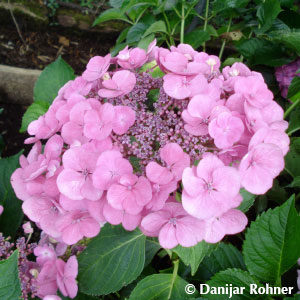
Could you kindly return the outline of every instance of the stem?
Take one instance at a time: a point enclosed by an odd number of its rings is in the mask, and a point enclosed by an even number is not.
[[[181,24],[180,39],[180,43],[184,43],[184,33],[185,19],[184,12],[185,14],[184,9],[184,0],[182,3],[182,9],[181,20]]]
[[[206,31],[208,22],[208,18],[209,6],[209,0],[206,0],[205,16],[205,18],[203,30]],[[206,49],[206,44],[204,41],[203,46],[203,50],[205,53]]]
[[[298,98],[286,111],[284,114],[284,118],[286,118],[291,112],[300,102],[300,98]]]
[[[225,47],[226,41],[226,39],[224,39],[222,43],[222,44],[219,55],[219,59],[221,60]],[[232,18],[233,17],[230,17],[226,32],[227,34],[229,31],[231,26]]]
[[[166,11],[163,11],[163,15],[165,19],[167,26],[169,36],[170,42],[172,45],[175,45],[174,40],[171,33],[171,27],[167,16],[165,12]]]
[[[171,285],[170,290],[168,296],[167,300],[168,299],[169,300],[171,297],[173,287],[175,280],[177,276],[179,265],[179,261],[178,259],[173,262],[174,267],[172,277]]]

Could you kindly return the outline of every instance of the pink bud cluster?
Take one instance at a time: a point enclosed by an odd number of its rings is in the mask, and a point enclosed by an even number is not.
[[[121,224],[127,230],[141,229],[145,235],[157,237],[162,247],[172,248],[179,244],[185,247],[193,246],[203,240],[210,243],[217,243],[227,234],[236,234],[247,226],[247,218],[238,208],[242,200],[239,192],[242,187],[254,194],[264,194],[272,185],[273,180],[284,167],[284,156],[289,148],[289,139],[285,132],[287,124],[283,119],[283,110],[275,101],[261,74],[250,70],[245,64],[237,63],[220,71],[220,62],[217,57],[196,51],[188,45],[182,44],[170,49],[158,48],[153,41],[147,51],[138,48],[122,50],[116,58],[98,56],[91,59],[82,75],[62,87],[47,113],[29,125],[28,132],[33,136],[25,141],[34,144],[28,156],[20,156],[20,168],[13,173],[11,181],[17,196],[22,200],[24,213],[48,235],[67,245],[75,244],[85,237],[91,238],[99,234],[102,225],[107,222],[114,225]],[[147,94],[154,89],[159,89],[159,97],[152,110],[147,107]],[[162,79],[153,79],[148,73],[159,67],[165,74]],[[132,155],[140,160],[141,169],[136,171],[131,162]],[[143,73],[140,68],[151,61],[152,69]],[[181,201],[175,200],[175,193],[182,194]],[[41,140],[46,140],[43,150]]]
[[[300,58],[298,58],[298,59],[290,63],[276,68],[276,70],[275,75],[279,85],[281,91],[281,95],[285,98],[287,97],[288,89],[291,83],[292,79],[296,76],[300,76],[300,73],[296,73],[300,68]]]

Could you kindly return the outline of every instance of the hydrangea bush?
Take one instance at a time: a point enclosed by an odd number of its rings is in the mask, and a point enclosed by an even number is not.
[[[243,198],[240,192],[243,189],[254,195],[262,195],[272,187],[273,180],[284,169],[284,157],[289,149],[289,138],[285,132],[289,124],[283,120],[283,110],[275,101],[261,74],[253,71],[242,63],[235,63],[220,70],[221,61],[216,56],[196,51],[188,44],[181,44],[168,50],[157,46],[155,40],[146,50],[126,47],[114,58],[109,54],[104,57],[98,56],[91,58],[83,74],[65,84],[45,114],[29,124],[28,132],[31,136],[24,143],[34,145],[27,157],[21,154],[19,167],[12,175],[11,182],[17,197],[23,201],[22,208],[27,217],[43,231],[44,241],[33,251],[37,258],[37,296],[46,299],[58,299],[57,288],[66,297],[74,298],[77,293],[76,277],[78,270],[76,255],[69,256],[67,263],[58,257],[65,254],[68,246],[82,252],[86,240],[101,235],[101,229],[106,222],[115,225],[121,224],[125,230],[132,231],[138,228],[148,237],[157,237],[162,248],[171,249],[177,246],[192,247],[202,241],[213,244],[222,240],[225,235],[236,234],[244,230],[248,222],[247,218],[240,208]]]

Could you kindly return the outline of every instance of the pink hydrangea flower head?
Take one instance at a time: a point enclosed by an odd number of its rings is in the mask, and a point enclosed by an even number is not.
[[[98,93],[100,97],[107,98],[112,98],[120,96],[125,95],[132,91],[136,83],[136,79],[135,74],[127,70],[123,70],[115,72],[111,79],[107,79],[102,82],[103,88],[100,89]]]
[[[254,194],[263,194],[269,190],[272,186],[274,178],[282,171],[284,167],[284,163],[283,154],[281,150],[277,145],[271,144],[262,143],[254,146],[251,149],[243,158],[241,162],[239,167],[239,171],[241,178],[241,183],[244,188],[250,192]]]
[[[240,188],[240,180],[238,172],[234,168],[226,166],[225,167],[223,162],[213,154],[209,154],[200,161],[197,167],[187,168],[183,171],[182,181],[183,185],[182,202],[183,208],[191,215],[200,219],[208,219],[212,217],[220,215],[232,207],[234,202],[234,198],[238,195]]]
[[[165,248],[170,249],[175,247],[179,244],[184,247],[190,247],[195,245],[203,239],[204,232],[205,228],[205,223],[195,218],[190,216],[185,212],[180,203],[171,202],[167,202],[161,211],[154,212],[149,214],[143,218],[141,223],[142,229],[149,233],[152,236],[158,236],[160,245]]]
[[[3,213],[4,209],[2,205],[0,205],[0,215]]]
[[[59,259],[56,260],[57,274],[57,283],[58,287],[61,292],[65,297],[69,297],[72,299],[76,297],[78,290],[76,279],[78,272],[78,263],[76,257],[77,256],[71,256],[66,263],[63,260]]]
[[[89,63],[88,63],[85,71],[82,76],[85,80],[89,81],[93,81],[101,78],[108,69],[110,64],[111,57],[110,53],[104,57],[98,56],[96,56],[90,59]]]

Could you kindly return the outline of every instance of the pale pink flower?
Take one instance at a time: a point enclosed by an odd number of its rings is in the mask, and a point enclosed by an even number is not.
[[[209,123],[208,130],[210,135],[214,140],[215,145],[220,149],[224,149],[228,148],[232,146],[239,141],[244,131],[244,126],[242,120],[238,117],[232,115],[232,113],[224,112],[220,114]]]
[[[0,215],[3,213],[4,209],[2,205],[0,205]]]
[[[244,157],[241,162],[239,167],[239,171],[241,178],[241,183],[244,188],[250,192],[254,194],[263,194],[269,190],[272,186],[274,178],[283,170],[284,166],[284,161],[282,152],[279,147],[273,144],[268,144],[263,143],[253,146],[251,149]]]
[[[85,80],[89,81],[93,81],[101,78],[108,69],[110,64],[111,56],[112,55],[108,54],[104,57],[98,56],[91,58],[82,76]]]
[[[112,128],[113,130],[116,134],[121,135],[127,132],[130,127],[134,124],[135,120],[135,111],[129,107],[127,106],[123,106],[119,105],[114,107],[115,115],[114,122],[113,120]]]
[[[236,234],[244,230],[248,222],[246,215],[239,210],[235,209],[231,209],[226,212],[220,216],[211,218],[212,219],[205,220],[205,231],[204,240],[208,243],[216,243],[222,240],[225,235],[232,234]]]
[[[76,257],[77,256],[71,256],[66,263],[63,260],[59,259],[56,260],[57,274],[57,284],[59,289],[63,296],[68,297],[72,299],[76,297],[78,290],[76,279],[78,272],[78,263]]]
[[[115,115],[114,106],[109,103],[104,103],[99,110],[91,110],[86,112],[84,116],[84,135],[89,139],[103,140],[107,138],[111,134],[113,126],[113,122],[115,121]]]
[[[122,68],[130,70],[138,68],[142,66],[147,60],[147,55],[145,50],[138,48],[128,49],[128,45],[126,48],[120,51],[117,57],[117,62]]]
[[[129,161],[123,158],[121,153],[116,150],[111,150],[107,151],[104,151],[98,158],[95,171],[93,175],[93,183],[95,187],[101,190],[106,190],[114,183],[118,182],[121,176],[125,174],[129,174],[133,173],[133,169]]]
[[[63,242],[67,244],[67,245],[71,245],[76,243],[84,237],[92,238],[96,236],[100,231],[100,226],[98,222],[92,218],[88,212],[84,212],[79,210],[75,210],[66,213],[59,218],[56,222],[56,225],[62,235],[61,235]]]
[[[159,211],[150,213],[142,219],[141,226],[143,230],[151,236],[158,236],[159,241],[160,245],[164,248],[170,249],[175,247],[179,244],[184,247],[190,247],[195,245],[203,239],[204,232],[205,228],[205,223],[187,214],[180,203],[171,202],[167,202],[163,208]]]
[[[59,296],[55,295],[48,295],[44,297],[43,300],[61,300],[61,298]]]
[[[178,46],[177,47],[173,46],[170,47],[171,52],[178,52],[184,55],[189,61],[193,60],[194,56],[198,53],[188,44],[178,44]]]
[[[136,79],[135,74],[127,70],[123,70],[115,72],[111,79],[107,79],[102,82],[103,88],[101,88],[98,92],[99,96],[105,98],[112,98],[120,96],[125,95],[132,91],[136,83]]]
[[[32,234],[33,232],[33,228],[31,227],[31,223],[29,222],[27,222],[23,224],[22,227],[23,229],[25,234]]]
[[[48,295],[56,294],[58,288],[56,280],[57,273],[56,264],[51,261],[48,261],[43,265],[41,270],[38,275],[37,280],[38,291],[37,292],[38,296],[41,298]]]
[[[183,187],[182,198],[182,204],[184,209],[191,215],[200,219],[208,219],[212,217],[220,215],[229,209],[234,207],[234,198],[238,195],[240,188],[240,180],[238,172],[234,168],[225,166],[223,162],[213,154],[208,154],[200,161],[197,167],[187,168],[184,170],[182,178]]]
[[[195,95],[190,101],[188,105],[187,109],[182,112],[182,117],[185,122],[184,129],[192,135],[199,136],[208,134],[208,125],[213,108],[217,105],[216,101],[210,97],[205,95]]]
[[[119,210],[114,208],[110,205],[107,203],[105,203],[103,209],[103,214],[105,218],[109,223],[113,225],[117,225],[122,224],[122,225],[126,230],[131,231],[133,230],[140,225],[141,219],[141,214],[137,214],[133,215],[128,213],[123,210]]]
[[[172,97],[176,99],[183,99],[194,96],[198,94],[201,94],[207,91],[208,87],[207,81],[202,74],[195,76],[186,76],[178,75],[170,73],[165,75],[163,79],[164,79],[164,85],[163,83],[164,90],[168,96]]]
[[[152,191],[150,182],[146,178],[142,176],[138,177],[133,174],[125,174],[120,177],[117,183],[112,184],[109,188],[107,194],[107,199],[109,204],[114,208],[119,210],[123,210],[130,214],[138,214],[142,211],[144,206],[151,200],[152,196]]]
[[[39,265],[42,266],[47,262],[50,261],[55,262],[55,261],[57,257],[55,250],[51,247],[47,245],[43,245],[45,246],[37,246],[34,250],[34,255],[37,257],[36,260]]]

